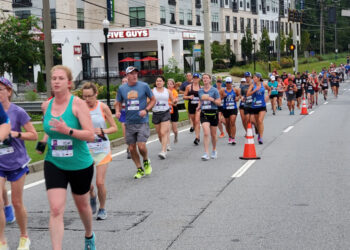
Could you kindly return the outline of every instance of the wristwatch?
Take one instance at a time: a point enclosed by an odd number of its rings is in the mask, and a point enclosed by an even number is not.
[[[74,129],[70,129],[69,134],[69,136],[72,136],[74,131],[72,130]]]

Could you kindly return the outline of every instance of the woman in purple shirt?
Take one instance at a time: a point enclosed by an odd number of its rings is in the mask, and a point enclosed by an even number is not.
[[[2,105],[10,120],[11,125],[10,140],[5,144],[0,144],[0,192],[2,195],[0,197],[0,204],[4,204],[5,181],[7,180],[11,182],[11,197],[15,212],[17,223],[20,229],[20,240],[18,249],[29,249],[30,243],[27,231],[27,214],[23,202],[23,189],[26,175],[29,171],[27,166],[30,161],[30,159],[26,151],[24,140],[37,140],[37,133],[30,121],[30,118],[24,110],[16,105],[10,102],[11,96],[13,92],[13,86],[11,82],[4,77],[0,77],[0,102]],[[4,235],[5,223],[4,209],[0,209],[0,249],[2,246],[5,250],[7,246],[6,239]],[[22,128],[24,128],[24,132],[22,132]]]

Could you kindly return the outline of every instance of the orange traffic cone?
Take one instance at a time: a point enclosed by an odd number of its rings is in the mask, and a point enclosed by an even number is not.
[[[239,157],[240,159],[245,160],[256,159],[260,159],[260,157],[257,157],[255,147],[253,134],[252,127],[251,123],[248,123],[246,138],[246,141],[244,149],[243,157]]]
[[[303,97],[302,107],[300,115],[308,115],[307,107],[305,97]]]

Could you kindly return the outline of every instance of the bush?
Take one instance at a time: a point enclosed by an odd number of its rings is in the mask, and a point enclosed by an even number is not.
[[[281,65],[276,61],[272,61],[271,64],[271,68],[273,71],[276,67],[277,70],[279,70],[281,69]]]
[[[293,66],[293,59],[285,57],[283,58],[281,58],[280,64],[282,68],[288,68]]]
[[[315,56],[319,61],[323,61],[324,59],[321,55],[317,55]]]
[[[46,88],[43,74],[41,74],[43,73],[39,71],[38,73],[37,82],[37,88],[38,92],[45,92],[46,90]]]
[[[239,67],[233,67],[230,71],[230,75],[240,77],[244,77],[245,70],[243,68]]]
[[[27,91],[25,95],[25,100],[28,101],[36,101],[38,98],[38,94],[36,92],[32,91]]]

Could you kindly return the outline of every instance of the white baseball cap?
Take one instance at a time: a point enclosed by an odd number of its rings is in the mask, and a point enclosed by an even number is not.
[[[241,82],[246,82],[246,79],[245,78],[241,78]]]
[[[232,78],[230,77],[226,77],[225,79],[225,83],[232,83]]]
[[[271,78],[271,81],[275,81],[275,76],[271,76],[270,80]]]

